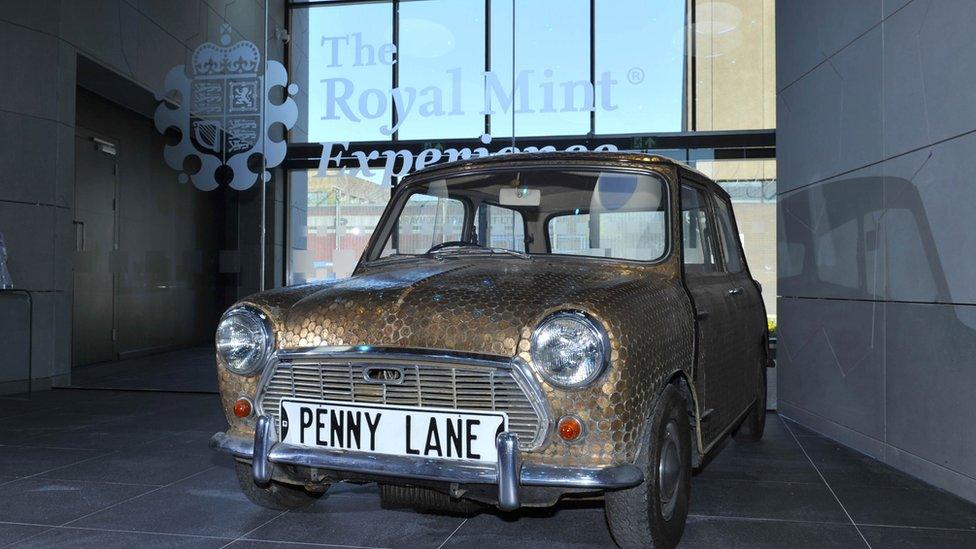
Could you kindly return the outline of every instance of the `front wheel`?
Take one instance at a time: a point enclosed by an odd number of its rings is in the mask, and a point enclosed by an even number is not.
[[[324,492],[309,492],[302,487],[271,481],[265,486],[257,485],[253,478],[252,468],[250,464],[235,461],[236,474],[241,488],[243,492],[251,502],[265,508],[282,511],[302,509],[309,506],[321,497]]]
[[[686,401],[674,386],[668,386],[661,395],[653,411],[643,437],[636,464],[644,472],[644,483],[629,489],[606,493],[606,516],[614,540],[621,548],[674,548],[681,538],[689,510],[691,469],[691,440]]]

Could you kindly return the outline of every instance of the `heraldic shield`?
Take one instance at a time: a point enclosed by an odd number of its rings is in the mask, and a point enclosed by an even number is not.
[[[203,190],[211,190],[217,187],[216,172],[221,165],[229,166],[233,173],[230,187],[244,191],[256,182],[259,175],[269,180],[270,172],[256,173],[248,167],[248,158],[255,154],[264,154],[266,168],[274,167],[284,159],[286,143],[265,138],[270,124],[281,123],[289,130],[297,120],[297,104],[288,96],[279,106],[266,99],[272,87],[287,85],[287,74],[283,66],[275,61],[267,61],[264,75],[258,74],[261,68],[261,51],[251,42],[242,40],[230,46],[230,27],[225,25],[222,29],[221,45],[206,42],[194,50],[189,79],[183,66],[175,67],[166,77],[166,89],[180,98],[177,108],[173,108],[173,101],[163,101],[156,110],[156,127],[161,133],[174,126],[183,134],[180,143],[166,147],[165,155],[168,165],[182,172],[184,159],[195,155],[201,162],[201,169],[192,175],[180,173],[180,182],[192,179],[195,186]],[[288,95],[295,95],[298,86],[292,84],[287,87]]]

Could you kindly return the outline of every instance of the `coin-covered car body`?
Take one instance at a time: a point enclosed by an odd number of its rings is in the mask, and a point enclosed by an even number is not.
[[[615,541],[623,547],[672,546],[680,539],[688,511],[692,472],[726,436],[756,441],[764,431],[768,340],[760,286],[749,276],[728,194],[701,173],[658,155],[608,153],[527,153],[460,161],[419,171],[398,185],[351,277],[263,292],[242,300],[225,313],[216,332],[217,369],[229,430],[214,435],[211,445],[234,456],[242,489],[253,502],[279,510],[307,506],[337,482],[378,482],[383,505],[464,512],[489,504],[503,510],[554,505],[560,498],[605,496],[607,521]]]

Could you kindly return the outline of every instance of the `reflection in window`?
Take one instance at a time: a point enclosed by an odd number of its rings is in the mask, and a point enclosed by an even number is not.
[[[433,246],[447,242],[456,242],[461,240],[466,209],[460,200],[449,198],[443,198],[417,193],[410,196],[405,204],[398,220],[397,240],[384,255],[397,254],[424,254]]]
[[[399,139],[471,138],[480,136],[484,131],[483,106],[485,29],[483,0],[426,0],[400,3],[398,63],[401,98]]]
[[[725,259],[726,271],[732,273],[737,273],[743,271],[743,262],[739,252],[738,241],[738,237],[733,230],[730,211],[726,202],[720,198],[715,200],[717,218],[720,229],[720,238]]]
[[[549,222],[548,232],[553,254],[579,255],[649,261],[659,258],[665,252],[666,217],[663,211],[626,211],[624,212],[607,212],[596,214],[572,214],[555,217]]]
[[[686,271],[692,273],[713,272],[717,270],[717,262],[713,246],[712,234],[705,200],[701,191],[692,187],[681,186],[681,195],[683,246],[683,259]]]
[[[512,135],[512,115],[515,114],[515,135],[520,136],[537,136],[587,134],[590,128],[590,107],[594,99],[590,83],[589,0],[560,0],[557,8],[549,0],[520,0],[515,7],[515,64],[514,69],[515,91],[512,95],[512,7],[510,2],[493,2],[491,54],[493,79],[486,84],[486,95],[491,98],[489,105],[494,112],[491,121],[493,137]],[[509,100],[509,104],[498,101],[499,97]]]
[[[596,79],[609,78],[616,82],[612,87],[596,86],[598,108],[595,119],[597,133],[612,134],[682,131],[684,90],[685,40],[685,2],[681,0],[652,1],[644,0],[596,0],[595,35],[595,65]]]
[[[485,247],[505,249],[521,252],[525,252],[525,222],[522,214],[518,210],[487,204],[483,204],[478,210],[475,225],[478,237],[477,243]]]
[[[390,196],[390,187],[377,184],[378,176],[374,181],[345,175],[331,169],[325,177],[318,176],[315,170],[292,172],[290,177],[289,246],[289,284],[335,279],[350,276],[369,240]]]

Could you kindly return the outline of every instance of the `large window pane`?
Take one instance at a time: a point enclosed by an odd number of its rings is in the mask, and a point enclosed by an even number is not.
[[[596,0],[595,37],[596,106],[596,133],[609,134],[672,132],[681,131],[684,114],[685,20],[685,0]]]
[[[589,0],[562,0],[556,4],[548,0],[518,0],[513,16],[511,2],[492,2],[492,71],[495,77],[486,82],[487,102],[492,111],[492,136],[512,135],[513,111],[515,136],[571,135],[588,133],[590,128],[590,111],[595,97],[590,83]],[[514,15],[514,80],[515,88],[512,94],[512,25]]]
[[[398,51],[400,103],[400,116],[399,139],[476,138],[484,132],[483,74],[485,63],[485,37],[484,0],[421,0],[401,3],[399,17],[399,46]]]
[[[300,86],[307,91],[306,119],[307,142],[334,142],[390,139],[393,105],[390,93],[395,55],[393,47],[392,3],[379,2],[353,5],[319,6],[294,12],[293,21],[299,19],[294,40],[300,42],[299,51],[291,58],[300,57],[303,48],[307,49],[307,73],[297,75]]]
[[[289,284],[349,277],[361,256],[390,197],[390,188],[378,184],[380,177],[365,179],[349,176],[332,169],[326,176],[319,176],[315,170],[291,172],[290,193],[291,199],[289,240]]]

